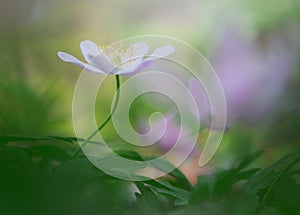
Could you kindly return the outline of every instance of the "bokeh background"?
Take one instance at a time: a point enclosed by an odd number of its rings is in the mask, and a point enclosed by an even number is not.
[[[216,167],[232,165],[240,157],[253,150],[264,149],[266,153],[260,162],[265,165],[282,155],[299,149],[300,129],[300,79],[299,74],[300,2],[296,0],[261,1],[257,0],[229,0],[225,1],[191,0],[183,1],[177,0],[153,1],[129,0],[88,0],[84,1],[74,0],[22,0],[0,0],[0,134],[35,136],[51,135],[74,136],[71,111],[73,90],[81,69],[61,61],[56,56],[57,51],[66,51],[80,57],[79,41],[89,39],[101,44],[109,44],[128,37],[144,35],[165,35],[182,40],[192,45],[208,58],[218,73],[225,90],[229,108],[230,124],[220,149],[211,164]],[[109,85],[104,89],[105,95],[100,98],[102,106],[98,113],[100,119],[108,113],[113,92]]]

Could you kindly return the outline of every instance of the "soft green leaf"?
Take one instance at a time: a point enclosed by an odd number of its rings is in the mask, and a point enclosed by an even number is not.
[[[177,206],[185,206],[189,205],[188,201],[187,200],[177,199],[174,201],[174,205]]]
[[[256,194],[239,190],[240,191],[233,191],[228,195],[226,195],[224,204],[226,205],[227,210],[226,210],[228,215],[254,215],[256,214],[256,210],[258,206],[259,201],[259,197]]]
[[[221,202],[202,202],[201,204],[195,205],[178,210],[177,210],[173,212],[167,214],[169,215],[223,215],[227,214],[223,211],[225,210],[224,207]]]
[[[32,156],[36,156],[50,158],[54,160],[59,160],[63,161],[70,160],[71,158],[71,156],[63,149],[62,148],[55,145],[41,144],[40,145],[36,145],[28,148],[22,148],[26,151]]]
[[[54,169],[52,174],[54,177],[63,178],[69,178],[69,180],[73,180],[76,178],[81,179],[86,178],[105,177],[109,177],[107,178],[111,177],[109,176],[98,169],[86,158],[80,158],[82,159],[71,160],[62,164],[58,166]]]
[[[241,162],[240,163],[237,167],[238,170],[241,170],[248,166],[252,162],[256,159],[260,157],[263,153],[263,151],[260,151],[256,152],[252,154],[251,154],[248,156]]]
[[[273,181],[279,173],[275,171],[276,169],[286,163],[291,156],[290,154],[285,156],[278,161],[266,168],[262,170],[251,178],[246,185],[246,188],[251,191],[256,191],[267,187],[271,185]]]
[[[211,200],[213,196],[214,187],[216,182],[216,178],[213,176],[198,176],[197,184],[194,187],[191,193],[189,201],[192,204],[197,203],[204,200]]]
[[[279,211],[274,208],[266,208],[264,209],[257,213],[259,214],[256,215],[282,215]]]
[[[177,199],[187,202],[189,198],[189,192],[183,189],[178,188],[166,182],[160,181],[155,181],[157,183],[153,183],[154,181],[154,180],[150,181],[145,181],[143,182],[152,186],[150,187],[158,193],[170,196]],[[158,183],[161,186],[157,186]]]
[[[144,160],[140,154],[134,151],[126,150],[115,150],[114,152],[120,156],[131,160],[141,161],[145,161]]]
[[[152,190],[147,187],[141,182],[135,182],[137,186],[141,193],[136,193],[137,202],[138,202],[140,208],[143,212],[143,214],[152,215],[160,215],[164,214],[160,206],[160,203],[156,195]]]
[[[239,172],[238,178],[239,180],[248,179],[254,175],[259,171],[262,169],[259,168],[255,168],[251,169]]]
[[[162,171],[167,173],[175,178],[178,182],[178,186],[185,189],[189,191],[192,189],[192,186],[189,181],[183,173],[177,168],[174,165],[167,161],[162,159],[156,159],[152,157],[146,157],[146,160],[149,160],[150,158],[155,159],[155,162],[149,162],[149,164],[158,169]],[[173,171],[170,171],[171,170]]]
[[[281,169],[276,177],[268,188],[263,197],[261,204],[264,205],[276,205],[280,210],[286,214],[295,214],[300,212],[300,206],[298,202],[298,199],[300,195],[300,190],[298,185],[297,185],[292,177],[292,174],[288,172],[292,167],[300,161],[300,157],[296,156],[287,163],[286,167]]]
[[[119,156],[108,156],[103,158],[102,158],[95,161],[95,165],[99,166],[103,171],[120,178],[127,180],[135,181],[138,180],[147,180],[147,178],[143,176],[136,175],[135,172],[136,172],[147,167],[146,163],[142,161],[135,161],[123,158],[121,160]]]
[[[219,199],[224,198],[222,197],[228,193],[232,188],[232,186],[240,180],[239,177],[239,171],[236,169],[230,169],[226,170],[223,170],[214,174],[216,178],[216,180],[214,188],[214,194],[213,192],[214,198]]]
[[[77,138],[71,137],[66,137],[52,136],[34,137],[19,136],[7,135],[0,135],[0,143],[18,142],[19,141],[41,141],[58,140],[67,142],[72,143],[77,141]]]

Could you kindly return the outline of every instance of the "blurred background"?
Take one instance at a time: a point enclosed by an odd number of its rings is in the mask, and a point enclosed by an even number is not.
[[[57,51],[66,51],[80,58],[79,42],[86,39],[92,40],[99,44],[109,44],[128,37],[152,34],[174,37],[192,45],[208,58],[218,74],[223,85],[227,101],[229,130],[225,134],[222,145],[211,164],[224,167],[232,165],[235,161],[250,151],[261,149],[267,151],[261,162],[264,166],[285,153],[299,149],[300,135],[299,131],[300,125],[300,79],[299,75],[300,33],[300,2],[296,0],[261,1],[257,0],[231,0],[223,1],[193,0],[183,1],[177,0],[153,1],[129,0],[122,1],[112,0],[88,0],[84,1],[72,0],[59,1],[55,0],[0,0],[0,134],[27,135],[53,135],[74,136],[71,113],[73,91],[81,69],[61,61],[56,56]],[[99,111],[99,120],[109,112],[113,91],[109,85],[104,91],[106,95],[98,99],[104,104]]]

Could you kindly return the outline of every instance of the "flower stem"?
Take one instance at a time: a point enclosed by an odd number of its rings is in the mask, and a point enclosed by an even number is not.
[[[91,133],[83,142],[80,147],[75,153],[73,156],[73,158],[78,158],[79,153],[82,148],[85,147],[86,144],[89,143],[92,138],[103,128],[104,128],[107,123],[111,120],[112,116],[114,113],[118,104],[120,95],[120,79],[119,75],[117,75],[115,76],[116,80],[116,98],[111,112],[101,124],[98,128]]]

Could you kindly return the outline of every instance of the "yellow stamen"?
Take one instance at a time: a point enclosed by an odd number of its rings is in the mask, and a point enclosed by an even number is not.
[[[135,61],[134,56],[134,47],[132,46],[128,47],[126,50],[123,48],[123,44],[121,44],[117,47],[109,46],[105,46],[103,45],[98,47],[103,50],[101,51],[106,54],[110,61],[120,69],[126,67],[128,67],[131,63]],[[124,62],[122,62],[122,58],[124,57],[129,58]]]

